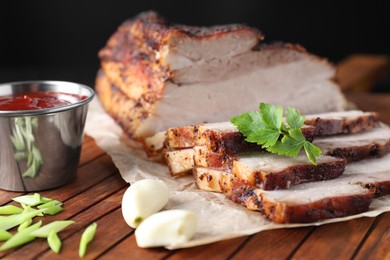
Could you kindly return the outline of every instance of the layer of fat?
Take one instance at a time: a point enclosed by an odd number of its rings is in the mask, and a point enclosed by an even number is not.
[[[197,185],[199,189],[207,191],[218,192],[222,192],[222,182],[227,181],[229,177],[229,173],[224,171],[213,169],[200,167],[196,167],[194,173],[195,180]]]
[[[238,154],[236,158],[233,163],[234,172],[238,171],[243,174],[244,171],[249,175],[253,174],[254,172],[273,173],[282,171],[294,166],[311,165],[307,158],[306,154],[302,153],[296,157],[292,157],[282,156],[265,152],[250,152],[248,153],[244,153]],[[341,160],[330,156],[325,156],[323,155],[317,158],[317,163],[320,164],[328,162],[338,161]]]
[[[263,191],[259,191],[259,193],[263,193],[270,199],[292,205],[311,203],[326,198],[335,197],[350,196],[369,193],[369,190],[360,185],[360,183],[367,183],[390,182],[390,153],[382,158],[376,159],[369,159],[358,162],[351,163],[347,165],[344,174],[335,179],[331,180],[301,184],[292,187],[288,190]]]
[[[372,129],[372,130],[350,135],[339,135],[328,137],[317,137],[312,143],[318,146],[322,149],[325,154],[328,149],[340,148],[355,147],[370,145],[375,144],[385,144],[390,141],[390,128],[382,123],[381,127]]]
[[[168,165],[172,176],[179,175],[188,172],[192,170],[194,166],[194,159],[193,161],[194,152],[192,148],[187,149],[177,150],[167,152],[165,156]]]
[[[340,176],[338,179],[328,181],[314,182],[294,186],[288,190],[256,191],[257,193],[264,194],[268,200],[272,200],[291,205],[307,204],[315,202],[327,198],[360,195],[368,194],[369,190],[365,188],[358,184],[352,184],[342,181]]]
[[[162,131],[150,137],[144,139],[145,143],[145,144],[148,150],[153,151],[158,151],[164,149],[164,147],[166,139],[166,132],[164,131]]]
[[[167,83],[163,95],[148,118],[142,122],[136,132],[136,136],[144,137],[152,135],[167,128],[195,124],[227,121],[233,116],[243,112],[257,110],[260,102],[264,102],[297,108],[304,114],[343,110],[346,102],[336,84],[329,79],[333,76],[333,69],[326,64],[319,62],[314,62],[309,59],[291,63],[286,63],[271,67],[253,70],[248,73],[232,78],[215,82],[184,85],[177,85],[171,82]]]
[[[305,118],[308,119],[313,119],[317,118],[326,119],[355,119],[353,118],[357,119],[359,117],[364,116],[368,116],[373,114],[370,112],[364,112],[360,110],[350,110],[348,111],[341,111],[324,113],[314,114],[305,115]]]
[[[247,52],[257,45],[259,41],[259,36],[258,32],[250,30],[242,30],[229,33],[224,33],[217,37],[210,37],[206,39],[183,36],[177,35],[173,37],[168,37],[164,45],[158,54],[157,58],[159,58],[161,63],[170,67],[171,70],[176,70],[191,66],[198,62],[205,61],[211,61],[215,59],[235,56]]]
[[[198,132],[202,132],[206,130],[214,131],[216,132],[227,133],[236,132],[238,131],[237,127],[232,124],[231,122],[227,121],[223,122],[211,123],[202,124],[204,125],[199,125],[198,130]]]

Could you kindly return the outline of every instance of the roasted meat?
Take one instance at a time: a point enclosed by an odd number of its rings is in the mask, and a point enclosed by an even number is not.
[[[227,120],[238,113],[257,109],[260,101],[294,107],[306,114],[343,110],[347,105],[334,80],[334,67],[324,59],[308,53],[301,46],[290,44],[277,44],[265,45],[259,44],[264,37],[258,30],[242,25],[231,25],[208,27],[194,27],[171,24],[153,12],[146,12],[122,24],[109,40],[107,44],[99,53],[102,72],[98,76],[96,87],[104,108],[113,116],[131,138],[142,139],[172,127],[208,122],[219,122]],[[106,97],[100,93],[109,93]]]

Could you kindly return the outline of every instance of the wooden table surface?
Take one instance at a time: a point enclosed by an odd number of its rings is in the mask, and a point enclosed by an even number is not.
[[[63,187],[57,189],[41,192],[43,196],[54,198],[64,202],[64,211],[56,215],[43,218],[44,224],[56,220],[72,219],[77,222],[59,234],[63,243],[62,249],[59,255],[54,254],[48,247],[46,240],[38,239],[26,245],[13,250],[0,252],[0,258],[13,259],[77,259],[79,240],[82,232],[90,223],[97,221],[98,227],[95,238],[88,248],[85,258],[120,259],[158,259],[162,258],[177,259],[224,259],[228,258],[239,259],[283,259],[287,258],[302,259],[390,259],[390,212],[382,214],[375,218],[363,218],[316,227],[308,227],[265,231],[254,235],[237,238],[197,247],[170,251],[162,248],[154,249],[142,249],[137,247],[134,236],[134,230],[125,224],[121,214],[121,202],[122,196],[128,185],[122,178],[108,155],[98,147],[90,137],[86,136],[83,146],[77,180]],[[390,94],[356,94],[348,95],[349,99],[357,104],[361,109],[380,112],[382,121],[390,124]],[[0,205],[11,203],[11,198],[23,194],[0,190]]]

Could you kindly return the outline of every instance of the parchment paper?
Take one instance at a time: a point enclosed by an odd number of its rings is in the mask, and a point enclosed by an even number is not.
[[[308,224],[275,224],[265,219],[260,213],[251,211],[226,199],[223,194],[202,191],[196,188],[192,176],[190,176],[174,179],[170,176],[166,165],[161,162],[151,160],[147,158],[142,148],[136,143],[125,139],[121,129],[113,120],[109,115],[105,113],[97,99],[91,102],[88,115],[85,129],[85,133],[95,139],[97,145],[109,154],[124,180],[130,183],[147,178],[157,178],[166,182],[170,189],[170,201],[165,209],[187,209],[195,212],[198,218],[198,223],[197,232],[191,241],[185,243],[171,244],[165,248],[173,249],[197,246],[235,237],[253,234],[265,230],[306,226],[316,226],[335,222],[339,222],[361,217],[374,217],[382,213],[390,210],[390,195],[385,196],[374,200],[371,205],[370,211],[360,214],[343,218],[339,218]]]

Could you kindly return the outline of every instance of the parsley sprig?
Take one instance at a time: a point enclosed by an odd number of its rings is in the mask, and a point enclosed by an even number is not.
[[[302,133],[301,128],[303,126],[305,119],[296,108],[287,108],[286,113],[285,122],[283,122],[283,107],[279,105],[277,106],[265,103],[260,103],[259,111],[246,112],[231,118],[230,120],[246,138],[246,141],[258,144],[269,152],[280,155],[284,155],[292,157],[296,157],[303,147],[309,160],[312,164],[316,165],[316,157],[320,156],[322,152],[320,148],[307,141]]]

